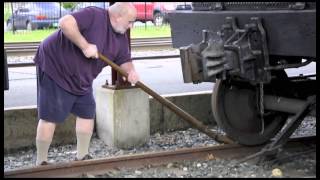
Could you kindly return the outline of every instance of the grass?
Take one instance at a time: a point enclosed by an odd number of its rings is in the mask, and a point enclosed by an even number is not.
[[[131,38],[142,38],[159,37],[171,37],[171,30],[169,25],[167,23],[166,25],[160,26],[159,27],[155,26],[150,26],[144,27],[145,26],[135,27],[131,30]]]
[[[55,31],[57,30],[55,29],[46,29],[42,30],[38,30],[30,31],[25,30],[17,31],[13,34],[13,32],[11,31],[4,32],[4,42],[34,42],[41,41],[47,37]],[[162,25],[164,26],[157,27],[153,26],[141,27],[136,27],[132,29],[131,30],[131,38],[141,38],[162,37],[171,37],[171,33],[170,26],[168,25]]]
[[[12,31],[8,31],[4,33],[4,41],[5,43],[10,42],[36,42],[41,41],[47,37],[57,29],[46,29],[44,30],[39,30],[29,31],[25,30],[17,31],[14,33]]]

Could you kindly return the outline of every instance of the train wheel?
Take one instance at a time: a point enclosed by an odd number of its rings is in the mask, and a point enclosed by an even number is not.
[[[212,97],[212,109],[214,117],[219,127],[223,129],[229,137],[241,144],[246,145],[256,145],[265,143],[277,134],[278,132],[283,126],[288,116],[286,113],[265,110],[263,121],[261,117],[257,99],[258,94],[255,87],[248,83],[227,81],[220,81],[219,79],[215,85]],[[265,87],[265,93],[270,94],[281,91],[278,86],[282,80],[278,78]]]

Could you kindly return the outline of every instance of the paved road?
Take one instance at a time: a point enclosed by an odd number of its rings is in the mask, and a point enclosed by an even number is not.
[[[180,59],[176,58],[174,59],[152,60],[143,60],[135,61],[134,63],[139,74],[142,82],[161,95],[189,92],[206,91],[212,91],[214,83],[206,83],[194,84],[190,83],[186,84],[183,81]],[[22,106],[36,105],[36,74],[35,67],[24,67],[22,68],[9,68],[9,90],[4,92],[4,108]],[[316,63],[312,63],[307,66],[300,68],[295,68],[286,70],[289,76],[294,76],[302,73],[311,74],[316,72]],[[93,84],[94,89],[104,84],[107,79],[111,82],[111,68],[106,66],[96,79]]]

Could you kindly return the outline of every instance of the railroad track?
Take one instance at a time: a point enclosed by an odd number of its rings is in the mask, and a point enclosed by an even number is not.
[[[131,44],[133,50],[138,51],[152,50],[171,49],[172,47],[172,42],[170,37],[166,38],[140,38],[132,39]],[[5,43],[4,45],[4,49],[6,49],[7,56],[31,56],[35,54],[40,43],[41,42],[29,42],[21,43],[15,42],[17,43]],[[157,59],[178,58],[181,56],[179,54],[175,54],[173,55],[150,56],[132,57],[132,60],[136,60]],[[36,65],[32,62],[29,62],[25,63],[8,63],[8,68],[15,67],[23,67],[32,66]]]
[[[235,144],[229,144],[225,145],[220,145],[208,147],[192,148],[188,148],[171,151],[147,153],[132,155],[126,155],[115,157],[106,158],[83,161],[75,161],[67,163],[60,163],[44,166],[39,166],[31,168],[26,168],[4,171],[4,177],[79,177],[86,174],[99,175],[106,173],[108,170],[120,168],[128,168],[132,167],[137,168],[148,165],[152,165],[154,166],[164,164],[171,162],[177,162],[187,160],[211,160],[216,158],[223,159],[239,159],[251,154],[258,152],[263,146],[248,147]],[[311,137],[302,137],[290,139],[286,145],[282,148],[287,149],[308,148],[308,145],[316,143],[316,135]]]
[[[172,48],[172,44],[171,37],[166,37],[164,38],[136,38],[131,40],[131,46],[132,50],[148,50],[153,49],[151,50],[158,49],[170,49]],[[41,42],[16,42],[14,43],[4,43],[4,49],[6,49],[7,55],[10,56],[16,56],[33,55],[35,54],[40,43]]]
[[[133,60],[142,60],[159,59],[163,59],[176,58],[180,58],[180,55],[178,54],[174,54],[176,55],[168,55],[152,56],[144,56],[134,57],[130,58]],[[33,62],[22,63],[18,62],[20,63],[8,63],[8,68],[18,67],[22,67],[35,66],[35,63]]]

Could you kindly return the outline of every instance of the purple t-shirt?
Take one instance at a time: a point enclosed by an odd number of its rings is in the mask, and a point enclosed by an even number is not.
[[[42,41],[35,56],[34,61],[37,65],[61,87],[72,94],[83,95],[89,92],[92,92],[92,82],[107,64],[103,61],[98,59],[90,59],[86,58],[82,51],[66,37],[60,29]],[[76,19],[78,27],[81,33],[88,42],[96,45],[99,52],[100,52],[118,65],[131,61],[131,54],[129,48],[129,42],[126,34],[119,34],[114,31],[111,25],[108,13],[109,12],[104,9],[93,7],[88,7],[71,14]]]

